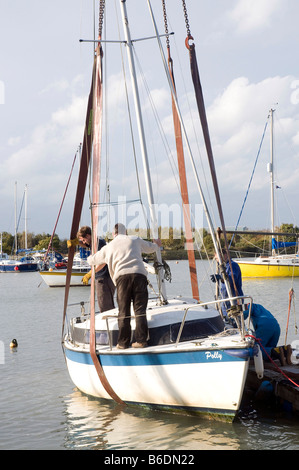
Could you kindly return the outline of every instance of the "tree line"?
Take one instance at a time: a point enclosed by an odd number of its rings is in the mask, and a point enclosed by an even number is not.
[[[36,234],[28,232],[27,235],[27,246],[32,250],[40,251],[41,250],[47,250],[51,239],[52,235],[47,233]],[[15,254],[15,236],[7,232],[2,232],[2,251],[10,255]],[[51,246],[52,246],[53,250],[57,251],[63,254],[66,254],[68,250],[67,247],[67,239],[60,239],[56,233],[53,238]],[[17,233],[17,249],[21,250],[25,248],[25,232]]]
[[[267,254],[271,253],[271,238],[267,233],[258,235],[252,234],[248,234],[245,229],[241,234],[234,235],[228,234],[228,240],[233,257],[237,255],[246,256],[253,256],[257,254]],[[186,239],[183,229],[177,229],[170,227],[159,227],[158,232],[160,238],[164,249],[163,256],[167,259],[182,259],[187,258],[186,243]],[[211,235],[205,228],[198,231],[193,231],[195,251],[197,257],[213,256],[214,252],[214,248]],[[47,233],[36,234],[32,233],[27,233],[27,246],[33,250],[47,250],[52,235]],[[2,232],[2,251],[10,255],[15,253],[15,236],[7,232]],[[61,239],[56,233],[52,241],[51,248],[56,251],[64,255],[68,253],[67,244],[67,239]],[[299,228],[291,224],[283,224],[274,230],[283,233],[299,233]],[[24,249],[25,245],[25,232],[17,233],[17,243],[18,249]],[[128,233],[150,239],[150,235],[144,228],[140,230]],[[286,241],[296,241],[296,236],[293,237],[289,236]],[[284,252],[293,252],[295,248],[286,248]],[[108,234],[106,238],[107,241],[111,240],[113,234]],[[223,238],[221,242],[223,246]]]

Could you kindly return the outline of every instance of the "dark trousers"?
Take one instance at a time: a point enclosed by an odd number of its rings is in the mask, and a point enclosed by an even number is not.
[[[96,280],[96,290],[99,308],[99,309],[101,313],[114,308],[114,300],[115,286],[110,276],[106,276],[105,278],[99,279]]]
[[[131,339],[131,323],[130,314],[131,302],[132,300],[134,310],[136,323],[135,336],[135,341],[142,343],[146,342],[148,337],[148,327],[146,315],[146,311],[148,299],[147,280],[146,276],[139,274],[127,274],[119,277],[116,282],[117,292],[117,300],[119,309],[118,320],[119,331],[118,342],[119,345],[125,347],[129,347]]]

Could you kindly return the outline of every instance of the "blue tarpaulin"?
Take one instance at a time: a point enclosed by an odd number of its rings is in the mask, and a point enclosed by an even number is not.
[[[298,245],[298,242],[278,242],[274,237],[272,240],[272,249],[278,250],[276,249],[282,248],[296,246]]]

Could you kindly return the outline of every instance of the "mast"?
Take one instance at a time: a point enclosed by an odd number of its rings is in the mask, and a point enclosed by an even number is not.
[[[271,126],[270,147],[270,163],[268,166],[268,171],[270,174],[271,204],[271,227],[273,233],[275,228],[274,207],[274,145],[273,138],[274,132],[273,115],[274,111],[272,108],[270,111]],[[276,255],[276,251],[273,247],[273,242],[272,244],[272,255]],[[272,234],[272,241],[274,240],[274,236]]]
[[[16,253],[18,248],[17,243],[17,182],[15,182],[15,194],[14,198],[15,198],[14,202],[15,208],[15,253]]]
[[[27,183],[25,186],[25,191],[24,189],[25,193],[25,250],[27,250]]]
[[[151,226],[153,233],[153,238],[158,240],[158,226],[154,206],[154,200],[152,187],[149,168],[147,148],[146,144],[143,121],[141,112],[141,108],[138,87],[137,83],[136,72],[132,49],[133,49],[129,26],[128,16],[127,18],[126,0],[120,0],[120,4],[127,49],[127,53],[129,64],[132,84],[134,99],[136,116],[138,128],[141,151],[145,176],[147,194],[150,212]],[[165,285],[163,281],[163,276],[164,270],[158,269],[158,277],[159,291],[162,297],[162,301],[163,303],[167,302]],[[158,263],[162,263],[161,251],[158,249],[157,254]]]

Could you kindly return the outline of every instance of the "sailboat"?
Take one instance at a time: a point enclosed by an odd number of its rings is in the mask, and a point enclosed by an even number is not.
[[[297,242],[285,242],[277,241],[275,231],[275,222],[274,209],[275,205],[274,198],[275,183],[274,178],[274,159],[273,132],[274,128],[273,121],[274,110],[272,108],[270,111],[271,130],[270,139],[270,148],[271,160],[268,166],[268,171],[270,175],[271,201],[271,231],[269,234],[272,240],[272,252],[270,256],[259,256],[253,259],[236,259],[235,261],[239,264],[241,271],[243,277],[251,278],[252,277],[273,277],[277,278],[282,277],[299,277],[299,264],[298,241],[298,234],[285,233],[280,235],[287,236],[297,237]],[[279,248],[293,247],[291,246],[297,247],[297,252],[292,254],[279,254]]]
[[[67,269],[67,263],[64,262],[62,256],[58,253],[54,253],[52,261],[47,262],[47,269],[45,269],[45,264],[43,261],[43,267],[39,273],[41,277],[48,287],[66,287]],[[90,267],[86,260],[86,256],[82,256],[79,251],[74,258],[72,266],[72,273],[70,282],[70,286],[74,287],[77,286],[85,286],[82,282],[83,276],[90,271]]]
[[[247,304],[251,310],[252,300],[250,296],[232,297],[229,280],[225,279],[230,298],[203,302],[199,300],[196,271],[191,255],[189,259],[192,297],[178,295],[171,298],[167,297],[164,268],[161,252],[157,252],[157,296],[148,302],[147,315],[149,330],[148,347],[140,349],[130,348],[122,350],[117,348],[118,308],[95,314],[95,273],[93,268],[91,280],[90,312],[82,316],[78,315],[67,321],[69,286],[74,248],[70,246],[68,256],[68,275],[65,292],[62,332],[62,343],[67,366],[71,379],[79,390],[90,396],[114,401],[125,406],[136,405],[144,406],[159,410],[203,415],[232,421],[239,411],[251,357],[261,366],[256,372],[262,375],[261,351],[243,318],[243,305]],[[94,59],[91,88],[88,101],[80,171],[70,238],[74,240],[78,229],[89,168],[93,167],[91,209],[93,236],[93,253],[97,251],[97,230],[99,199],[100,138],[102,127],[103,68],[102,57],[102,46],[105,42],[100,29]],[[119,0],[124,36],[119,42],[126,51],[128,59],[145,180],[153,239],[159,238],[152,183],[137,81],[133,49],[135,40],[132,40],[126,0]],[[151,2],[146,0],[164,70],[170,89],[170,110],[172,105],[174,120],[176,124],[177,148],[181,150],[183,138],[179,137],[180,130],[184,137],[198,189],[218,257],[223,260],[220,246],[217,240],[208,208],[199,179],[176,94],[173,77],[166,59]],[[227,243],[204,105],[192,36],[189,31],[186,41],[193,70],[193,81],[197,84],[196,95],[218,204],[224,237]],[[225,323],[221,313],[221,305],[225,300],[228,304],[228,315],[235,320],[237,328]],[[185,171],[180,172],[181,192],[185,192]],[[134,341],[135,319],[132,309],[132,342]],[[104,14],[106,2],[100,1],[100,15]],[[193,240],[189,240],[188,249],[193,249]],[[186,210],[185,224],[188,224],[189,215]],[[170,35],[167,28],[166,35],[168,42]],[[180,158],[178,167],[184,165]],[[91,133],[91,121],[94,127]],[[103,25],[103,17],[99,23]]]
[[[7,254],[2,252],[2,232],[0,241],[1,245],[0,272],[11,273],[16,273],[33,272],[38,271],[38,263],[34,257],[30,255],[30,250],[27,249],[27,191],[28,189],[26,184],[25,187],[24,193],[25,207],[25,250],[18,250],[17,241],[17,230],[18,226],[17,221],[17,211],[16,207],[17,201],[17,183],[15,183],[15,243],[14,248],[15,254],[15,258],[10,258]],[[21,251],[25,251],[25,255],[18,260],[17,256]]]
[[[80,144],[75,154],[67,183],[52,234],[46,251],[41,262],[40,275],[45,283],[50,287],[66,287],[67,271],[67,263],[61,253],[54,251],[52,244],[55,233],[61,213],[70,182],[76,160],[78,155],[81,155],[81,144]],[[72,273],[71,278],[69,281],[70,286],[84,286],[82,279],[84,275],[90,271],[90,267],[86,260],[88,255],[85,249],[79,249],[79,252],[74,257],[72,261]]]

